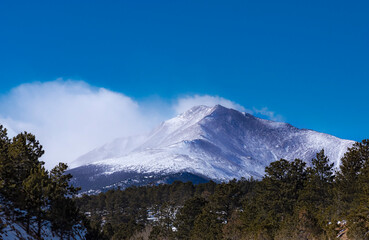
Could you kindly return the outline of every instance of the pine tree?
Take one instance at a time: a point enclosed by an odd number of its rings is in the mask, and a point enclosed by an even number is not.
[[[24,200],[25,204],[25,208],[27,211],[27,232],[29,232],[29,228],[30,220],[31,216],[36,216],[37,225],[38,227],[37,236],[41,238],[41,233],[42,223],[45,218],[45,215],[48,202],[48,190],[50,182],[49,178],[48,173],[42,165],[43,164],[38,164],[37,167],[33,168],[30,174],[23,182],[23,186],[25,193],[25,198]]]
[[[175,220],[174,225],[177,229],[176,235],[178,239],[189,239],[190,237],[191,231],[193,230],[196,217],[200,214],[201,214],[202,210],[207,203],[207,202],[204,198],[198,197],[193,197],[185,202],[183,207],[179,209]]]
[[[245,227],[245,233],[257,236],[263,235],[264,237],[273,238],[280,227],[284,222],[289,220],[294,213],[295,207],[301,191],[304,187],[307,178],[306,165],[303,161],[296,159],[292,162],[283,159],[273,162],[265,169],[266,174],[261,182],[256,186],[254,194],[246,198],[244,205],[244,212],[242,217]]]
[[[8,190],[10,185],[11,185],[9,181],[9,177],[12,173],[9,168],[8,166],[10,163],[8,155],[8,151],[10,143],[10,140],[7,135],[7,129],[0,125],[0,193],[4,196],[9,195]]]
[[[191,233],[191,238],[189,239],[198,240],[213,240],[222,239],[222,224],[223,224],[222,220],[218,218],[219,215],[210,208],[206,207],[202,210],[202,213],[196,217],[194,224],[194,227]]]
[[[222,229],[222,233],[223,239],[228,240],[235,240],[246,239],[241,237],[245,236],[243,234],[243,225],[241,217],[241,211],[237,210],[235,210],[230,217],[227,222],[223,227]]]
[[[44,153],[43,149],[38,140],[36,140],[35,136],[29,133],[25,132],[19,134],[13,138],[11,143],[8,149],[8,162],[6,166],[6,176],[8,184],[7,187],[9,191],[9,195],[7,197],[14,203],[16,207],[23,208],[24,204],[25,194],[22,184],[24,180],[28,177],[30,173],[33,168],[37,167],[38,164],[44,164],[39,160]]]
[[[315,155],[317,157],[311,160],[312,166],[307,168],[307,180],[304,188],[301,192],[298,201],[295,219],[305,219],[306,224],[300,221],[302,223],[299,225],[304,227],[299,231],[305,231],[305,234],[323,234],[327,235],[328,222],[332,222],[333,214],[331,206],[333,203],[334,194],[333,193],[334,174],[333,170],[334,164],[330,162],[323,149]]]
[[[156,216],[158,220],[156,224],[155,229],[159,235],[157,235],[166,239],[169,238],[169,239],[173,238],[174,232],[173,234],[173,229],[172,229],[175,217],[175,213],[176,209],[175,204],[171,202],[166,202],[161,205],[159,210],[156,215]]]
[[[218,218],[222,220],[222,222],[227,222],[230,217],[232,213],[236,208],[240,207],[240,199],[241,195],[240,194],[240,190],[236,180],[234,179],[226,183],[222,183],[217,185],[217,186],[214,193],[210,199],[209,207],[211,207],[214,211],[218,213]]]
[[[48,213],[52,226],[52,230],[59,233],[60,238],[62,239],[66,236],[70,236],[73,231],[73,226],[80,222],[79,210],[72,198],[77,193],[79,189],[68,183],[72,177],[70,174],[65,174],[66,168],[67,170],[67,165],[63,163],[59,163],[59,165],[53,168],[50,173],[50,183],[49,188],[50,204],[50,208]]]
[[[350,209],[354,208],[359,205],[360,201],[360,195],[362,192],[362,187],[368,185],[364,180],[361,185],[359,178],[364,169],[366,169],[369,164],[369,140],[363,140],[360,144],[360,142],[355,143],[352,148],[349,149],[341,160],[340,170],[337,174],[336,181],[336,190],[338,197],[338,202],[337,207],[340,215],[344,217],[349,213]]]
[[[337,176],[337,182],[336,187],[339,199],[338,198],[339,208],[338,209],[341,217],[348,219],[348,236],[352,239],[369,239],[369,163],[369,140],[364,140],[361,142],[355,143],[344,156],[340,170]]]
[[[275,211],[275,212],[283,221],[283,216],[286,214],[293,214],[294,206],[299,196],[300,192],[304,187],[307,177],[306,169],[305,168],[306,164],[302,160],[296,159],[292,162],[288,162],[287,160],[282,159],[272,163],[265,169],[266,173],[265,177],[263,179],[262,184],[265,189],[266,197],[265,195],[266,204],[270,207],[271,211]]]
[[[5,208],[13,217],[17,216],[21,218],[25,217],[28,233],[30,228],[30,220],[35,218],[38,227],[37,232],[38,238],[41,238],[41,233],[43,222],[47,216],[52,225],[52,229],[60,233],[62,239],[64,235],[70,235],[77,223],[82,223],[79,211],[75,204],[73,198],[78,191],[78,189],[68,183],[72,177],[70,174],[65,174],[68,165],[61,163],[49,173],[43,167],[44,163],[40,159],[44,152],[42,147],[34,135],[26,132],[18,134],[10,140],[7,136],[7,130],[0,125],[0,196],[5,204]]]

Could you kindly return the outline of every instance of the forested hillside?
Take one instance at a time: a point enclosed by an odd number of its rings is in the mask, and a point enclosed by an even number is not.
[[[301,160],[288,161],[283,159],[271,163],[265,170],[265,175],[261,180],[247,179],[232,180],[226,183],[209,182],[196,185],[177,181],[167,185],[152,185],[111,190],[97,195],[77,195],[79,189],[69,183],[72,176],[64,173],[68,165],[61,163],[48,172],[44,167],[44,163],[39,160],[45,151],[33,135],[25,131],[10,139],[5,128],[0,126],[0,236],[4,239],[127,239],[342,239],[369,239],[369,140],[364,140],[350,148],[342,159],[340,168],[335,170],[323,150],[318,153],[309,166]]]
[[[336,172],[322,149],[312,161],[312,166],[308,166],[301,160],[288,161],[283,159],[273,162],[265,169],[266,174],[261,181],[250,179],[241,179],[219,184],[212,182],[195,185],[191,183],[174,182],[170,185],[164,185],[140,187],[131,187],[124,190],[113,190],[93,196],[85,195],[77,199],[77,204],[81,211],[91,220],[92,228],[100,234],[100,239],[237,239],[339,239],[343,238],[356,239],[369,239],[369,141],[365,140],[360,143],[356,143],[343,157],[340,169]]]

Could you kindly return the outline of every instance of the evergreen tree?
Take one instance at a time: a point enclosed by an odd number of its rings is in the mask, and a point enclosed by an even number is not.
[[[226,183],[224,183],[218,184],[216,188],[214,193],[210,199],[209,205],[215,213],[216,212],[219,216],[217,217],[223,222],[227,222],[231,215],[234,209],[241,207],[240,201],[241,193],[240,195],[240,190],[236,180],[234,179]]]
[[[79,210],[76,206],[74,201],[70,198],[57,198],[52,200],[49,212],[49,219],[52,225],[51,229],[58,234],[61,239],[69,239],[72,234],[73,234],[74,230],[74,226],[82,222],[80,220]]]
[[[8,138],[6,129],[0,124],[0,196],[1,200],[4,205],[5,213],[12,216],[14,221],[25,218],[28,233],[30,229],[31,218],[37,223],[37,235],[41,240],[41,232],[43,223],[45,219],[51,220],[52,228],[62,236],[68,236],[73,230],[83,220],[73,199],[74,195],[78,192],[78,188],[69,185],[69,180],[73,177],[69,174],[64,174],[68,166],[61,163],[49,173],[43,168],[44,162],[39,160],[44,153],[43,149],[39,142],[34,135],[26,132],[19,134],[11,139]],[[15,216],[19,217],[16,220]]]
[[[37,235],[40,239],[41,235],[42,222],[45,218],[45,214],[48,202],[48,198],[49,178],[48,173],[40,162],[36,167],[32,169],[30,174],[23,182],[23,187],[26,194],[24,200],[25,204],[25,208],[27,211],[27,232],[29,232],[29,228],[30,220],[31,216],[36,216],[37,226],[38,226]]]
[[[295,207],[301,191],[304,187],[307,178],[306,165],[303,161],[296,159],[292,162],[283,159],[273,162],[265,169],[266,174],[261,182],[256,186],[254,194],[245,199],[244,212],[242,217],[245,227],[245,233],[260,237],[262,235],[267,238],[273,238],[283,222],[289,220],[294,213]]]
[[[359,181],[360,176],[363,171],[369,163],[369,140],[363,140],[360,144],[360,142],[355,143],[352,148],[349,149],[341,160],[340,170],[337,174],[336,181],[336,189],[338,198],[338,202],[337,207],[340,216],[344,217],[349,214],[350,209],[357,207],[360,203],[360,195],[363,189],[367,184],[365,181]]]
[[[219,215],[210,208],[206,207],[202,210],[202,213],[196,217],[193,230],[191,233],[191,238],[189,239],[198,240],[213,240],[222,239],[222,224],[223,224],[222,220],[218,218]]]
[[[178,210],[174,224],[177,230],[176,235],[178,239],[189,239],[190,237],[191,231],[192,231],[194,227],[194,223],[196,218],[202,211],[207,202],[204,198],[198,197],[194,197],[190,199],[189,199],[185,202],[183,207]]]
[[[173,228],[175,216],[176,208],[175,204],[171,202],[165,202],[160,208],[156,215],[157,219],[158,219],[155,225],[154,232],[155,233],[162,238],[166,239],[170,239],[174,238],[174,235]],[[151,238],[155,237],[151,234]]]
[[[10,171],[9,165],[10,163],[8,155],[8,151],[10,143],[10,140],[7,135],[7,129],[0,125],[0,193],[4,196],[10,195],[11,194],[6,191],[11,187],[11,183],[9,181],[10,176],[14,173]]]
[[[348,235],[349,239],[359,239],[368,240],[369,238],[369,196],[367,196],[367,198],[365,202],[361,202],[360,205],[350,211],[349,215],[347,216],[348,222]]]
[[[304,218],[306,222],[309,222],[310,229],[306,226],[304,227],[305,231],[320,232],[322,235],[326,229],[327,231],[328,223],[332,221],[333,214],[330,207],[333,203],[333,185],[335,177],[333,171],[334,164],[329,162],[328,157],[324,154],[324,150],[322,150],[316,154],[316,158],[312,159],[312,167],[307,168],[307,180],[304,188],[300,194],[298,206],[299,210],[294,213],[297,214],[296,219]]]
[[[243,225],[241,217],[241,211],[237,210],[235,210],[230,217],[227,222],[223,227],[222,229],[222,233],[223,239],[228,240],[235,240],[246,239],[243,237],[245,237],[243,233]]]
[[[369,203],[368,202],[369,196],[369,139],[367,140],[363,140],[359,148],[360,154],[363,161],[363,166],[361,170],[360,171],[358,178],[358,185],[359,189],[360,189],[358,193],[359,201],[360,205]]]
[[[26,197],[22,184],[25,179],[29,176],[32,169],[37,167],[40,164],[44,163],[38,160],[44,153],[43,149],[38,140],[36,140],[35,136],[29,133],[25,132],[19,134],[13,138],[11,143],[8,149],[8,163],[3,167],[7,168],[5,175],[7,181],[8,195],[9,200],[13,201],[16,207],[21,208],[25,205],[23,201]]]
[[[52,225],[52,230],[58,233],[62,240],[65,236],[70,236],[74,229],[73,230],[74,225],[80,223],[79,210],[72,198],[78,192],[79,188],[75,188],[73,185],[69,185],[69,182],[72,177],[70,174],[64,174],[67,168],[67,165],[63,163],[59,163],[59,165],[53,168],[50,173],[50,181],[49,190],[50,202],[49,219]]]
[[[122,240],[129,239],[133,236],[136,231],[140,229],[137,224],[134,220],[130,220],[129,222],[120,224],[115,232],[115,233],[111,239],[114,240]]]
[[[289,215],[293,214],[294,206],[298,199],[300,192],[304,187],[307,177],[306,169],[305,168],[306,164],[301,160],[297,159],[291,162],[287,162],[289,161],[282,159],[272,163],[265,169],[266,173],[261,185],[264,189],[265,194],[264,199],[265,204],[270,210],[276,214],[277,218],[283,220],[286,214]]]
[[[364,140],[361,142],[355,143],[344,156],[340,170],[337,176],[337,181],[336,188],[338,193],[339,201],[338,209],[341,217],[348,219],[348,236],[353,239],[369,239],[369,140]]]

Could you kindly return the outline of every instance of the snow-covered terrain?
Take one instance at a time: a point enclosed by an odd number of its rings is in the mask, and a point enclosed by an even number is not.
[[[275,122],[262,119],[231,109],[218,105],[213,107],[197,106],[176,117],[164,122],[147,136],[118,139],[86,154],[77,159],[73,164],[73,172],[83,171],[87,167],[94,170],[88,175],[88,179],[92,181],[103,174],[106,180],[111,175],[119,172],[145,174],[155,174],[166,175],[184,172],[220,181],[244,177],[254,177],[259,178],[263,176],[265,166],[272,162],[281,158],[289,160],[299,158],[309,163],[318,151],[324,149],[327,156],[338,166],[341,158],[346,151],[354,142],[340,139],[330,135],[310,130],[296,128],[287,123]],[[78,184],[78,175],[75,179]]]
[[[21,223],[16,221],[9,217],[7,217],[2,213],[0,213],[0,226],[3,227],[0,231],[0,239],[9,240],[35,240],[39,239],[36,234],[37,230],[36,229],[37,227],[31,224],[30,229],[30,233],[27,233],[25,225]],[[41,234],[43,240],[58,240],[61,238],[51,231],[51,225],[46,222],[43,226]],[[79,226],[76,226],[73,235],[70,239],[73,240],[80,240],[85,239],[86,231],[85,229],[80,229]]]

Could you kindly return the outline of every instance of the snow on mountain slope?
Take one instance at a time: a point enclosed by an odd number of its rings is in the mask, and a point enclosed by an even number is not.
[[[204,106],[200,106],[192,109],[183,114],[182,114],[177,117],[164,122],[149,135],[144,137],[144,135],[117,139],[111,142],[93,150],[83,155],[74,161],[70,166],[73,168],[100,160],[121,157],[131,152],[137,148],[142,149],[148,148],[152,145],[156,146],[162,145],[171,144],[171,136],[176,134],[180,129],[185,129],[189,126],[193,125],[207,114],[207,111],[212,110]],[[181,138],[186,139],[185,134]],[[174,139],[175,141],[179,139]]]
[[[110,158],[123,156],[129,153],[146,139],[146,136],[133,136],[125,138],[120,138],[116,139],[111,142],[106,144],[91,151],[81,156],[70,164],[70,167],[73,168],[83,165],[88,164],[96,160],[98,160]]]
[[[340,139],[330,135],[309,130],[296,128],[286,123],[275,122],[257,118],[249,114],[226,108],[219,105],[213,107],[201,106],[195,107],[176,117],[164,122],[149,135],[138,138],[121,139],[90,152],[75,161],[75,166],[88,165],[103,169],[98,173],[107,175],[121,171],[143,173],[152,173],[169,174],[181,172],[187,172],[217,180],[226,180],[243,177],[255,177],[260,178],[264,173],[264,168],[271,162],[283,158],[289,160],[297,158],[310,162],[317,152],[324,148],[326,154],[337,167],[345,151],[355,142]]]

